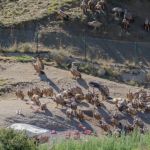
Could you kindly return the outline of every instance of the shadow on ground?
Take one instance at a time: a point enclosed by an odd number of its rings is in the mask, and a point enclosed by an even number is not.
[[[50,86],[52,86],[58,93],[60,90],[60,89],[52,80],[48,78],[45,72],[42,72],[39,76],[41,81],[47,82],[49,85]]]

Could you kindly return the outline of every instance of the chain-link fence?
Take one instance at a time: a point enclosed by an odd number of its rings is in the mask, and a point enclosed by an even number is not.
[[[145,61],[150,60],[150,43],[142,42],[131,42],[119,41],[104,39],[89,36],[84,32],[75,36],[75,35],[56,31],[38,32],[37,32],[36,28],[31,26],[31,28],[24,30],[20,29],[0,29],[0,44],[1,48],[5,48],[10,47],[15,44],[17,45],[21,43],[34,43],[35,45],[35,51],[37,50],[42,51],[46,46],[46,50],[51,49],[55,49],[55,50],[59,49],[63,49],[71,54],[84,58],[93,60],[94,59],[104,58],[107,59],[111,59],[111,58],[117,61],[121,61],[130,60],[138,61],[140,60]],[[42,45],[42,47],[39,46]]]

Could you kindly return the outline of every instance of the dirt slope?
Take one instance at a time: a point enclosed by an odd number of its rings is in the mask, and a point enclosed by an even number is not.
[[[69,86],[77,85],[81,87],[84,91],[87,91],[88,83],[89,81],[94,80],[98,81],[108,86],[112,97],[125,97],[126,93],[130,90],[135,91],[139,88],[116,83],[102,79],[90,76],[84,74],[82,80],[78,80],[76,81],[71,79],[69,72],[55,68],[51,66],[46,66],[45,70],[46,76],[42,76],[41,79],[36,75],[31,63],[15,63],[4,62],[6,63],[1,62],[0,65],[4,68],[2,72],[0,72],[0,79],[6,80],[7,78],[7,82],[5,85],[0,87],[1,88],[10,88],[11,93],[3,93],[0,97],[0,126],[6,126],[12,123],[17,122],[21,122],[28,123],[49,129],[53,129],[62,131],[70,129],[76,129],[79,123],[79,120],[73,119],[70,123],[66,117],[65,112],[65,108],[61,109],[62,108],[54,108],[56,106],[52,100],[48,98],[43,98],[39,100],[43,103],[46,102],[50,102],[48,105],[48,111],[44,113],[35,113],[31,110],[30,105],[28,105],[23,101],[17,100],[14,93],[17,84],[19,87],[25,91],[30,87],[37,86],[42,88],[45,84],[46,85],[50,84],[56,92],[64,85],[64,87],[68,85]],[[102,107],[99,111],[106,120],[110,114],[115,110],[114,105],[107,102],[104,102],[105,107]],[[90,120],[81,122],[84,125],[89,129],[95,130],[99,133],[104,133],[100,129],[95,123]],[[139,117],[143,120],[148,127],[150,127],[150,113],[146,114],[138,113]],[[88,109],[92,110],[93,108],[92,106],[83,101],[79,106],[82,109]],[[123,123],[126,119],[131,123],[133,118],[121,113]],[[16,115],[16,110],[20,110],[23,114],[22,116]],[[26,99],[28,99],[27,97],[26,95]]]

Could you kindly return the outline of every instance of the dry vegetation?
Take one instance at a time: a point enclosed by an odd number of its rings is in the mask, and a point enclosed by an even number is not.
[[[26,0],[20,1],[17,0],[13,1],[4,1],[6,0],[2,1],[1,9],[0,14],[1,18],[1,23],[7,25],[15,23],[22,22],[24,21],[38,18],[43,17],[43,15],[47,14],[48,6],[49,4],[50,6],[49,0],[41,1],[36,1],[34,0],[30,1]]]
[[[71,6],[72,4],[75,0],[61,0],[60,2],[57,0],[43,0],[45,1],[37,0],[16,0],[2,0],[0,8],[1,9],[0,14],[0,23],[6,25],[17,24],[26,21],[32,20],[36,20],[45,17],[43,16],[47,16],[55,12],[61,7],[65,5],[66,6]]]
[[[0,86],[4,86],[6,84],[7,80],[3,79],[0,79]]]

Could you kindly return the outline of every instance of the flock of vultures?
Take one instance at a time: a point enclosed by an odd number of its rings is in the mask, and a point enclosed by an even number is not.
[[[102,84],[92,80],[89,84],[89,88],[84,92],[81,87],[77,86],[71,86],[67,88],[61,88],[59,92],[54,91],[53,87],[49,85],[41,89],[39,87],[35,87],[29,88],[27,92],[24,91],[17,86],[16,94],[17,98],[21,100],[25,100],[25,95],[29,96],[26,104],[31,105],[30,107],[35,113],[44,112],[48,109],[47,105],[52,103],[56,103],[56,107],[60,106],[65,109],[65,113],[69,120],[76,119],[80,122],[85,121],[89,121],[89,117],[94,124],[95,122],[97,126],[107,134],[112,134],[118,136],[123,132],[127,134],[137,129],[142,133],[144,133],[148,130],[143,120],[139,117],[139,113],[146,114],[144,113],[149,113],[150,109],[150,94],[146,90],[142,89],[135,92],[129,91],[124,98],[116,97],[112,98],[110,95],[109,88]],[[95,29],[98,29],[104,24],[95,16],[103,14],[106,18],[109,15],[113,16],[116,21],[116,17],[120,21],[122,28],[128,31],[129,27],[133,24],[136,18],[129,10],[119,7],[115,7],[110,10],[109,4],[104,0],[82,0],[80,6],[81,9],[84,15],[88,16],[90,13],[94,16],[92,21],[88,22],[87,24]],[[38,75],[45,74],[44,69],[44,64],[41,58],[37,56],[36,62],[32,65]],[[110,113],[107,119],[100,113],[99,109],[105,106],[106,109],[105,103],[110,103],[114,111]],[[78,70],[77,66],[73,63],[72,63],[70,71],[72,78],[76,80],[78,79],[82,79],[82,74]],[[60,10],[58,13],[59,17],[65,21],[69,21],[72,17],[66,11]],[[86,103],[93,107],[89,110],[92,115],[88,115],[87,111],[83,110],[79,107],[81,102],[86,100]],[[145,15],[145,21],[143,21],[143,26],[146,31],[150,31],[150,22],[149,18]],[[122,113],[129,117],[133,119],[132,123],[127,121],[126,123],[122,123],[122,119],[119,115]],[[88,135],[94,133],[81,124],[79,124],[79,128]],[[41,99],[43,97],[51,99],[47,103],[43,103]],[[78,136],[79,134],[77,131],[76,135]]]
[[[129,26],[130,28],[131,24],[133,24],[136,19],[136,18],[129,10],[119,7],[115,7],[111,9],[113,10],[109,10],[108,4],[106,0],[82,0],[80,6],[83,12],[83,14],[88,16],[89,12],[90,12],[95,16],[101,15],[101,14],[107,17],[108,17],[109,14],[115,18],[117,18],[122,21],[120,23],[123,29],[128,30]],[[93,21],[89,22],[88,21],[88,25],[94,28],[95,29],[99,29],[103,24],[103,22],[99,21],[100,20],[95,18],[97,17],[93,17]],[[149,16],[145,16],[145,21],[142,22],[144,23],[139,26],[141,26],[142,25],[146,31],[150,31],[150,21],[148,17]],[[72,17],[66,13],[68,12],[66,12],[62,10],[61,9],[58,13],[59,17],[63,18],[62,19],[67,21],[68,20]]]
[[[145,123],[138,117],[137,113],[148,113],[150,110],[150,96],[148,92],[143,89],[137,91],[133,93],[129,91],[126,96],[127,97],[121,98],[118,97],[113,99],[110,95],[109,88],[106,86],[99,83],[95,81],[89,81],[89,87],[86,92],[82,90],[79,86],[75,86],[67,88],[61,88],[59,92],[54,91],[53,87],[49,86],[45,87],[42,90],[38,87],[34,87],[25,92],[18,87],[15,94],[16,94],[17,98],[21,100],[25,100],[25,94],[27,94],[28,98],[27,104],[32,106],[31,107],[35,113],[44,112],[48,109],[47,105],[53,103],[51,102],[55,103],[58,110],[60,105],[65,111],[66,116],[70,121],[74,118],[79,120],[80,122],[86,121],[88,113],[83,112],[85,111],[78,107],[80,103],[84,100],[88,104],[92,105],[92,116],[90,116],[91,120],[96,123],[98,127],[99,127],[106,133],[110,134],[114,134],[118,137],[123,131],[127,134],[131,132],[135,129],[139,129],[143,134],[147,129]],[[105,102],[111,103],[115,111],[113,112],[107,117],[107,121],[105,120],[103,115],[99,112],[99,108],[103,107]],[[44,65],[41,58],[38,57],[36,61],[32,64],[35,70],[38,75],[44,74]],[[82,78],[81,74],[76,67],[73,62],[70,71],[71,75],[74,80]],[[121,123],[120,114],[121,112],[133,118],[133,122],[131,123],[127,122],[126,124]],[[41,97],[50,98],[50,100],[46,103],[42,103]],[[87,128],[81,125],[79,127],[84,130]]]

